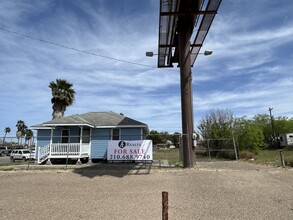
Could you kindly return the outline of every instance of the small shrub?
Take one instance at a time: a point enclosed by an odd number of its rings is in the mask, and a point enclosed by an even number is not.
[[[240,151],[239,154],[240,159],[251,159],[255,157],[256,155],[256,154],[250,151]]]
[[[220,151],[222,152],[218,152],[216,156],[218,158],[222,158],[226,159],[235,160],[235,153],[230,151]]]
[[[196,155],[205,156],[209,155],[208,154],[206,150],[203,150],[199,151],[201,150],[197,150],[195,151]]]
[[[285,164],[288,166],[293,167],[293,158],[289,158],[291,159],[285,159]]]

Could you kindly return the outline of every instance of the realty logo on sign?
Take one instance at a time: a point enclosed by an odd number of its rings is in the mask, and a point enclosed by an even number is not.
[[[122,141],[121,140],[118,144],[119,148],[121,148],[121,149],[125,147],[126,146],[126,142]]]

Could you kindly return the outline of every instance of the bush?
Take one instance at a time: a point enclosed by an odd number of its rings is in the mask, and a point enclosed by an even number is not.
[[[255,157],[256,155],[256,154],[250,151],[240,151],[239,154],[239,158],[242,159],[251,159]]]
[[[252,124],[248,124],[247,123],[246,128],[239,138],[239,149],[243,151],[250,151],[256,153],[257,153],[260,151],[261,147],[265,146],[264,140],[264,136],[262,130],[257,126]]]
[[[231,151],[221,151],[217,153],[216,157],[219,158],[223,158],[233,160],[235,160],[235,153]]]
[[[205,150],[200,150],[196,149],[195,151],[196,155],[204,156],[208,156],[208,154],[207,150],[203,149]]]
[[[293,159],[289,160],[285,160],[285,164],[288,166],[293,167]]]

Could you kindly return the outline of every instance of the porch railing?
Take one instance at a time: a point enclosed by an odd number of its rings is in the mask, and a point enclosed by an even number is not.
[[[80,155],[89,155],[90,151],[89,149],[90,147],[88,143],[83,143],[81,144]]]
[[[80,153],[80,144],[78,143],[53,143],[55,144],[51,144],[51,149],[50,153],[51,156],[66,155],[79,155]]]
[[[76,143],[54,143],[41,147],[38,148],[38,162],[39,164],[45,161],[46,159],[51,158],[58,158],[59,155],[62,158],[66,157],[65,156],[77,158],[82,157],[89,156],[89,149],[90,147],[88,143],[82,143],[84,144]]]
[[[50,144],[46,145],[42,147],[38,147],[38,164],[40,164],[46,160],[50,154],[50,145],[48,145]]]

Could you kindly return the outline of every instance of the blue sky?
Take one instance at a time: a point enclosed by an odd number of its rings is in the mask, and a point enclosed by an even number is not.
[[[50,83],[58,78],[65,79],[72,83],[76,93],[75,103],[66,110],[65,115],[99,111],[114,111],[148,124],[151,130],[174,132],[181,132],[181,118],[179,69],[157,69],[157,58],[144,57],[147,50],[157,52],[159,13],[159,0],[124,0],[118,1],[110,0],[50,0],[44,1],[34,0],[0,0],[0,28],[31,36],[35,38],[95,54],[91,55],[20,36],[0,29],[0,136],[4,136],[4,128],[9,127],[13,130],[9,136],[14,136],[17,120],[24,120],[29,127],[52,119],[52,114]],[[198,56],[193,69],[194,115],[195,125],[212,108],[228,108],[238,117],[244,116],[251,117],[257,114],[269,113],[268,108],[273,107],[273,115],[293,117],[293,14],[292,16],[293,4],[291,0],[223,0],[201,51],[214,50],[213,56]]]

